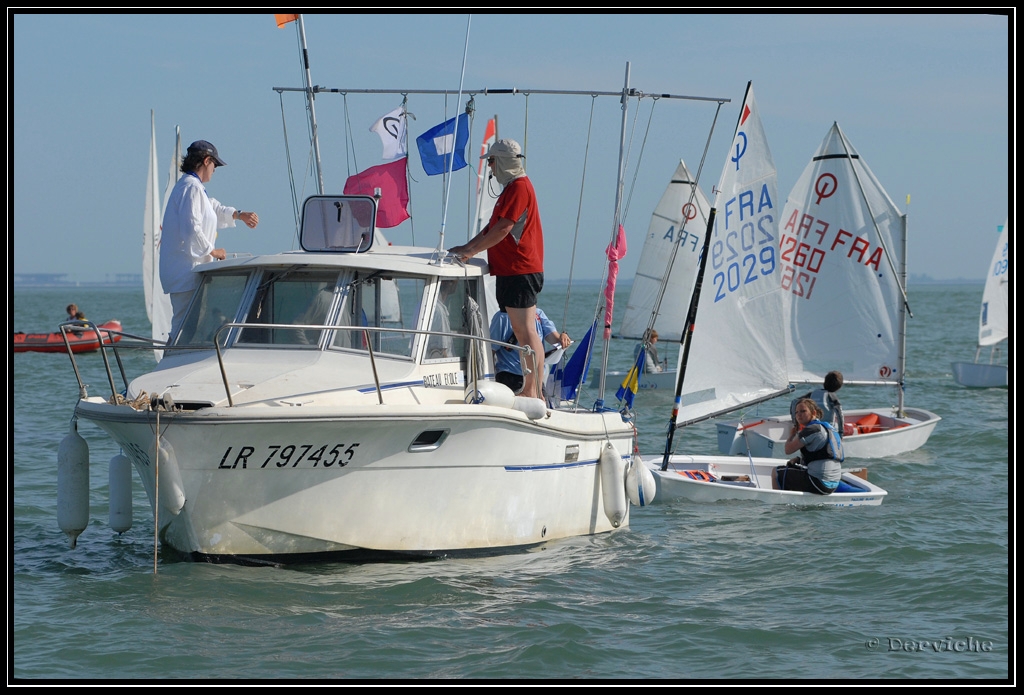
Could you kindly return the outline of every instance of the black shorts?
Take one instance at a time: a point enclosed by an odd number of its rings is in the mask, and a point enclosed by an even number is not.
[[[776,467],[776,475],[780,489],[806,492],[822,495],[831,494],[834,490],[827,488],[816,478],[808,474],[806,467],[801,464],[780,466]]]
[[[514,394],[518,394],[523,388],[524,379],[522,375],[511,373],[513,372],[498,372],[495,376],[495,381],[504,385],[511,389]]]
[[[537,305],[537,297],[544,286],[543,272],[523,275],[507,276],[495,276],[495,293],[500,310],[504,311],[508,308],[529,308]]]

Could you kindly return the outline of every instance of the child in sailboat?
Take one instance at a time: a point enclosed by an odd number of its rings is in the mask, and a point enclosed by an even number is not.
[[[844,435],[844,428],[845,424],[842,406],[836,393],[844,384],[842,372],[834,370],[825,375],[823,388],[816,389],[795,399],[791,403],[791,416],[796,423],[795,410],[800,400],[808,398],[814,401],[822,413],[822,420],[829,423],[840,436]]]
[[[646,373],[655,373],[662,372],[664,368],[659,358],[656,346],[659,339],[657,330],[651,329],[650,331],[644,369]],[[643,348],[644,342],[636,344],[634,351],[634,361],[637,357],[641,349]]]
[[[795,408],[796,421],[785,444],[785,454],[801,453],[799,457],[790,461],[786,465],[776,467],[773,477],[773,489],[800,491],[824,495],[832,494],[838,486],[842,474],[841,463],[844,457],[841,440],[829,423],[822,421],[822,411],[811,398],[801,398]]]

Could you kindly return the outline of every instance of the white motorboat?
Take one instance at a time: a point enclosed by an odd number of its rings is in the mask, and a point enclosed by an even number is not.
[[[636,432],[629,414],[567,401],[520,398],[495,381],[486,317],[492,309],[485,287],[486,262],[478,257],[463,265],[438,248],[390,246],[377,227],[380,196],[324,194],[317,155],[318,193],[304,201],[298,226],[299,251],[206,262],[193,269],[202,277],[181,327],[154,370],[129,380],[121,390],[109,376],[109,395],[90,395],[79,378],[80,400],[58,456],[58,522],[73,544],[88,524],[88,453],[77,427],[80,420],[97,425],[123,450],[111,462],[111,495],[130,488],[133,465],[148,495],[160,543],[192,559],[279,563],[365,552],[414,556],[507,551],[559,539],[607,532],[629,525],[629,503],[649,502],[655,483],[631,460]],[[628,65],[624,88],[613,92],[577,91],[565,93],[611,97],[622,104],[621,138],[625,138],[628,99],[645,95],[629,87]],[[312,152],[318,152],[309,70],[302,91],[308,101]],[[122,532],[131,522],[115,518],[111,502],[111,527]],[[528,89],[477,91],[520,95]],[[322,90],[345,95],[356,90]]]
[[[773,489],[772,472],[781,461],[767,457],[710,456],[673,454],[674,430],[790,392],[785,361],[782,311],[781,266],[776,260],[778,228],[776,172],[751,87],[749,83],[732,143],[718,186],[715,207],[710,210],[700,261],[682,333],[684,341],[679,360],[679,379],[669,435],[663,455],[643,455],[644,465],[656,475],[655,504],[682,498],[690,502],[759,501],[764,503],[843,507],[881,504],[886,492],[848,471],[843,472],[839,490],[829,495]],[[704,278],[710,268],[710,283]]]
[[[131,381],[124,396],[84,397],[76,406],[76,417],[96,424],[114,439],[134,465],[155,509],[162,542],[193,558],[285,561],[314,554],[361,550],[420,554],[526,546],[555,539],[604,532],[629,523],[622,475],[632,450],[633,428],[619,413],[550,408],[537,399],[520,399],[492,380],[489,343],[483,338],[484,262],[438,263],[434,250],[365,243],[377,201],[353,196],[313,196],[304,203],[301,251],[208,263],[196,269],[203,276],[181,330],[155,370]],[[320,222],[339,209],[351,211],[352,236],[338,235]],[[382,313],[380,297],[398,291],[400,314]],[[442,312],[448,317],[446,332],[431,331]],[[613,474],[603,481],[600,469],[612,466]]]
[[[895,390],[895,404],[845,413],[844,446],[847,456],[869,458],[891,457],[923,446],[941,418],[926,409],[905,407],[907,314],[906,281],[907,222],[863,159],[852,146],[837,124],[833,125],[790,194],[781,218],[778,257],[783,274],[787,369],[791,382],[821,385],[826,373],[834,369],[843,373],[845,388],[853,386],[887,386]],[[745,419],[717,423],[720,453],[784,457],[785,435],[779,423],[792,422],[788,414],[764,417],[758,411],[746,413]]]
[[[979,388],[1008,387],[1008,365],[999,363],[999,351],[1002,344],[1007,342],[1009,335],[1008,312],[1008,293],[1011,272],[1008,239],[1008,218],[1002,227],[993,257],[988,269],[979,318],[978,343],[974,362],[952,362],[952,368],[955,380],[963,386]],[[989,362],[980,362],[982,350],[990,347]]]

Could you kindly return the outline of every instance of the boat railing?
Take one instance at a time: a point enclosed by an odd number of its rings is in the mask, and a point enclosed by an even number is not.
[[[217,355],[218,365],[229,407],[234,406],[223,356],[227,341],[227,330],[247,328],[314,331],[337,330],[359,331],[363,333],[365,348],[368,355],[379,404],[383,404],[383,394],[376,365],[376,359],[369,333],[387,333],[470,340],[472,345],[482,344],[488,349],[507,348],[525,355],[526,363],[537,371],[537,359],[531,347],[508,343],[477,335],[433,330],[363,326],[343,326],[324,324],[285,324],[230,322],[224,324],[216,330],[212,338],[212,345]],[[209,349],[209,345],[171,345],[155,339],[103,328],[103,333],[116,334],[139,342],[135,343],[105,343],[100,339],[100,351],[106,371],[111,392],[111,400],[116,403],[119,396],[107,352],[107,348],[112,351],[125,387],[123,396],[127,395],[128,380],[119,350],[130,350],[195,351],[199,349]],[[87,399],[87,385],[83,382],[76,361],[76,357],[65,334],[65,342],[79,386],[80,398]],[[476,382],[482,378],[484,366],[477,363],[477,349],[470,349],[468,353],[470,362],[469,371],[476,389]],[[89,326],[99,334],[99,330],[92,322],[86,321]],[[66,327],[60,326],[63,334]]]

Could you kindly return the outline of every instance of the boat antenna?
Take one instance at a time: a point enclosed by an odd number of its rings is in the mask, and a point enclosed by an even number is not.
[[[445,196],[442,211],[442,218],[436,257],[439,262],[445,255],[444,235],[446,224],[454,161],[454,144],[457,139],[459,114],[456,114],[452,137],[453,149],[448,158],[448,169],[445,186]],[[472,14],[467,16],[466,38],[464,44],[464,51],[457,103],[461,103],[465,75]],[[468,120],[470,111],[467,104],[466,112]]]
[[[307,108],[309,115],[311,134],[311,139],[317,183],[318,194],[323,195],[324,189],[315,110],[315,88],[311,83],[309,60],[304,28],[303,15],[297,14],[297,30],[299,35],[300,49],[303,64],[304,88],[307,99]]]

